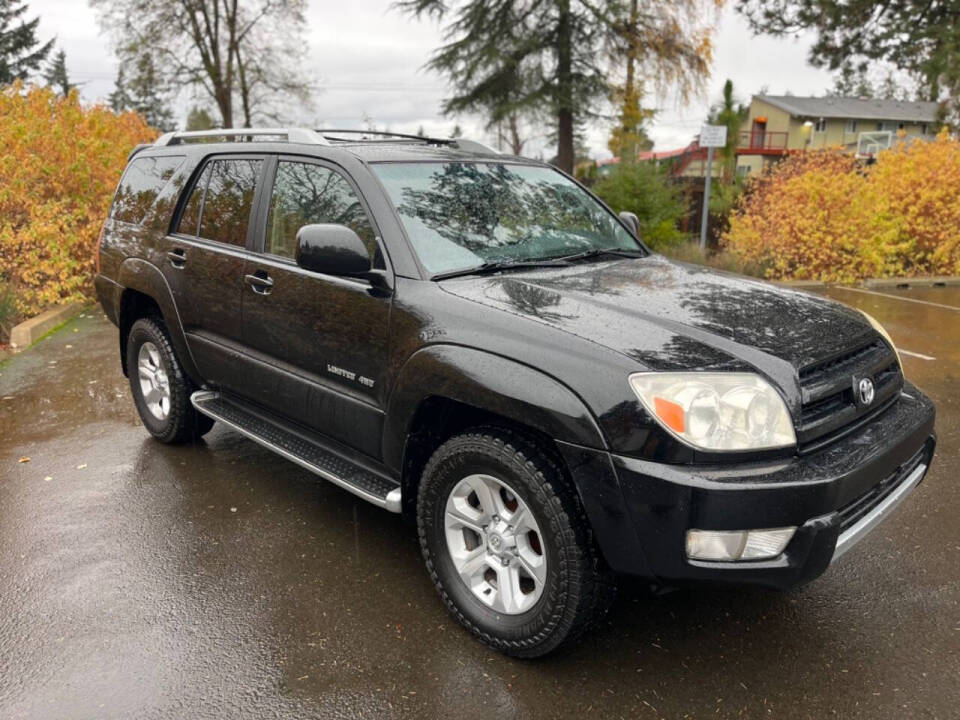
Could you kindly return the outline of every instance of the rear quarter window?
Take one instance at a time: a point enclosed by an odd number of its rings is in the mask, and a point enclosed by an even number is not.
[[[161,156],[159,157],[137,157],[129,164],[122,177],[116,194],[110,216],[112,220],[133,224],[142,224],[146,219],[158,196],[185,160],[185,156]]]

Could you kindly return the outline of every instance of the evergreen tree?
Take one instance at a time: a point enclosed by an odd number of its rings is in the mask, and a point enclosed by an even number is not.
[[[187,118],[186,129],[189,131],[209,130],[215,127],[214,120],[206,109],[199,106],[194,106],[189,112]]]
[[[28,20],[22,19],[28,7],[19,0],[0,0],[0,85],[6,85],[17,79],[26,80],[31,72],[36,71],[45,60],[53,45],[53,39],[42,45],[35,35],[39,21],[39,17]]]
[[[429,16],[448,21],[444,30],[445,44],[436,51],[427,66],[445,75],[458,91],[441,106],[445,113],[480,112],[493,124],[516,113],[545,111],[551,117],[557,144],[557,165],[572,173],[575,159],[575,127],[597,114],[595,109],[608,94],[607,59],[632,48],[633,69],[657,72],[662,85],[676,85],[684,96],[709,64],[711,30],[699,24],[699,9],[715,5],[704,0],[651,0],[640,7],[632,0],[496,0],[399,0],[395,6],[416,17]]]
[[[70,83],[67,70],[64,50],[60,49],[49,63],[43,73],[43,77],[46,84],[54,89],[63,97],[67,97],[72,89],[76,88],[76,84]]]
[[[114,112],[134,111],[142,115],[150,126],[162,130],[170,130],[174,127],[173,114],[169,106],[169,91],[157,75],[152,56],[144,52],[137,56],[135,74],[127,81],[122,64],[118,71],[114,90],[109,97],[109,103]]]
[[[132,107],[133,103],[128,90],[125,77],[124,67],[121,63],[115,81],[115,88],[108,97],[108,102],[110,107],[114,112],[118,113],[126,111]]]
[[[710,124],[727,126],[727,140],[725,145],[720,151],[724,184],[730,184],[735,176],[737,157],[736,152],[739,141],[740,130],[744,122],[749,117],[749,107],[736,101],[733,82],[729,79],[724,83],[722,99],[720,103],[712,108],[708,120]]]
[[[574,163],[574,129],[578,121],[586,117],[607,90],[605,75],[600,65],[601,24],[587,3],[576,0],[509,0],[498,2],[486,0],[464,0],[454,3],[437,0],[401,0],[396,6],[416,17],[429,16],[446,19],[453,15],[445,30],[446,43],[435,52],[427,66],[447,76],[458,92],[444,101],[442,108],[445,113],[480,112],[494,122],[516,110],[547,106],[554,121],[558,147],[557,162],[561,169],[572,172]]]
[[[170,130],[173,126],[173,114],[168,104],[168,90],[157,75],[152,55],[143,52],[137,59],[136,72],[129,84],[129,88],[132,100],[132,109],[143,115],[149,125],[162,130]]]

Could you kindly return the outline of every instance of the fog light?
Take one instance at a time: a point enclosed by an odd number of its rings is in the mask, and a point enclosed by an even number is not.
[[[717,561],[729,561],[767,559],[775,557],[781,553],[794,535],[796,527],[772,529],[731,531],[688,530],[686,538],[686,555],[691,559]]]

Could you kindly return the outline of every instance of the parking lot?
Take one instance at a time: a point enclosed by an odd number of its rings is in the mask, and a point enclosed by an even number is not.
[[[0,368],[0,718],[328,718],[356,716],[426,718],[598,717],[957,718],[960,714],[960,482],[960,287],[895,290],[828,289],[825,294],[870,312],[886,326],[902,351],[906,375],[937,402],[939,446],[930,475],[898,512],[813,584],[787,594],[740,588],[694,588],[654,592],[639,582],[626,582],[606,623],[570,653],[537,661],[515,661],[484,648],[451,620],[427,579],[413,531],[398,518],[363,502],[221,426],[196,446],[168,447],[153,441],[139,423],[117,356],[116,330],[94,309]]]

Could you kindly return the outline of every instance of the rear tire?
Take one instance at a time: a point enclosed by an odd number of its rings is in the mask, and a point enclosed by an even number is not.
[[[552,455],[522,434],[502,428],[482,428],[453,437],[436,450],[425,467],[418,494],[417,513],[419,539],[426,566],[439,595],[457,620],[486,644],[509,655],[528,658],[541,656],[571,644],[605,615],[615,596],[615,578],[605,565],[594,542],[590,526],[575,491]]]
[[[209,431],[215,423],[212,419],[197,412],[190,402],[190,395],[197,389],[185,374],[178,360],[162,321],[152,318],[141,318],[132,325],[127,340],[127,366],[132,395],[143,424],[154,437],[164,443],[180,443],[198,439]]]

